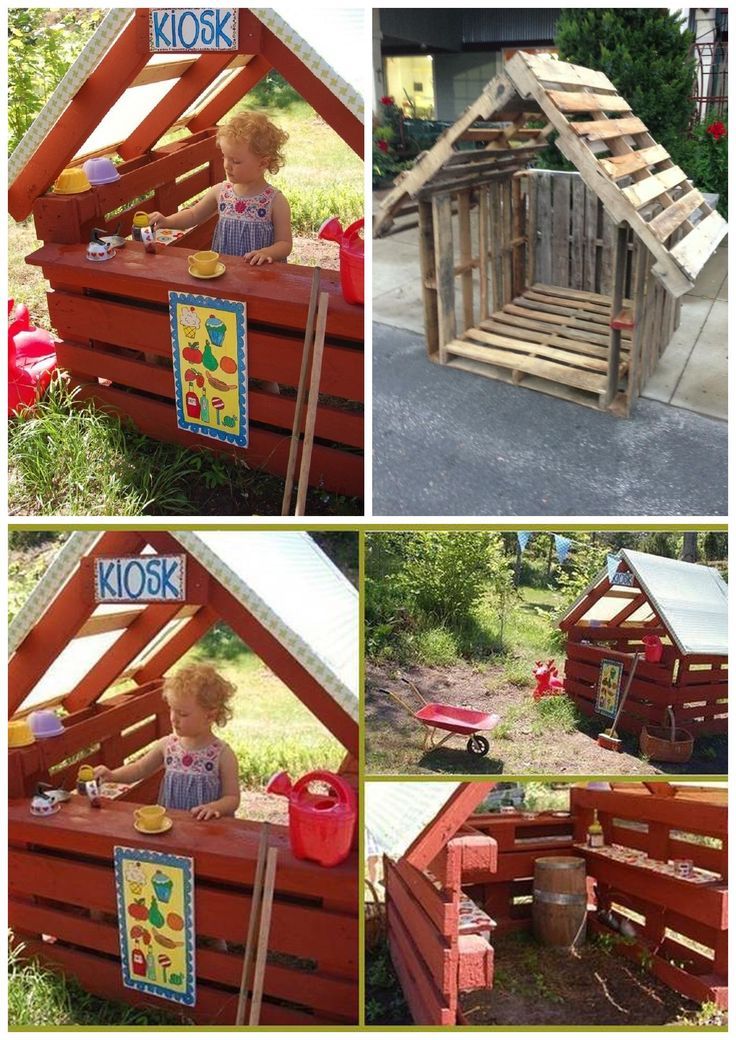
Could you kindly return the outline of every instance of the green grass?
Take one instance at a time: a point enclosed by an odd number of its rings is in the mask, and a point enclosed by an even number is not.
[[[168,1013],[100,999],[86,992],[73,980],[66,980],[56,973],[40,965],[35,960],[25,961],[20,959],[19,952],[11,948],[9,952],[8,975],[8,1023],[12,1029],[26,1029],[44,1026],[131,1026],[180,1025],[192,1024],[190,1020],[174,1012]]]

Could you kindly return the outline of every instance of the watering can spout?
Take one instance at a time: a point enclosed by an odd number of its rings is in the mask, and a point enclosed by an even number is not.
[[[274,774],[268,782],[265,789],[266,793],[289,797],[292,792],[292,782],[287,771],[282,770]]]
[[[340,220],[335,216],[327,218],[318,230],[318,239],[333,241],[339,243],[343,242],[344,235],[342,226]]]

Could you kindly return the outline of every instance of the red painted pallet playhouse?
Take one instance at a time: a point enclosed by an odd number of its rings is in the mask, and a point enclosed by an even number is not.
[[[476,782],[461,784],[391,784],[393,807],[383,811],[385,828],[378,827],[382,843],[391,847],[392,831],[420,832],[406,849],[397,844],[384,858],[388,934],[391,957],[416,1025],[463,1025],[460,993],[493,987],[494,961],[493,936],[531,927],[533,863],[540,856],[579,856],[585,858],[588,883],[588,922],[591,933],[608,930],[597,918],[597,911],[612,907],[631,922],[637,937],[632,941],[609,929],[615,951],[640,963],[644,952],[649,969],[666,984],[691,1000],[727,1005],[727,796],[725,788],[679,787],[665,783],[610,784],[608,790],[571,787],[569,813],[474,813],[493,783]],[[685,856],[709,876],[701,885],[659,873],[650,865],[617,862],[609,856],[612,847],[640,851],[659,862]],[[585,836],[595,808],[603,827],[605,846],[599,851],[585,848]],[[377,822],[368,792],[366,820],[372,831]]]
[[[61,734],[9,750],[9,924],[23,957],[34,956],[102,997],[175,1010],[177,1006],[124,987],[122,982],[113,857],[115,845],[194,857],[195,934],[223,939],[231,946],[227,952],[210,943],[196,946],[196,1005],[183,1013],[199,1024],[234,1024],[243,958],[233,947],[245,944],[261,825],[233,817],[198,824],[188,813],[172,810],[173,827],[167,834],[139,836],[133,828],[133,809],[156,799],[161,775],[153,775],[97,809],[76,794],[53,816],[31,816],[30,799],[41,780],[71,790],[81,763],[114,767],[170,731],[169,713],[161,696],[162,677],[217,621],[224,621],[301,700],[345,748],[344,777],[357,785],[357,650],[353,662],[347,650],[357,638],[357,594],[304,532],[74,532],[10,628],[10,719],[25,719],[32,708],[63,708]],[[280,955],[267,963],[260,1023],[281,1026],[356,1024],[358,1020],[358,862],[355,848],[342,864],[328,869],[291,854],[287,828],[272,823],[269,842],[280,849],[268,950]],[[184,559],[185,594],[178,602],[98,603],[92,587],[96,560],[150,560],[173,555]],[[309,603],[310,622],[297,622],[291,605],[271,597],[265,572],[286,564],[293,576],[292,594]],[[341,658],[314,634],[318,623],[345,647]]]
[[[313,269],[293,264],[274,264],[262,269],[229,257],[225,275],[205,284],[188,274],[187,259],[193,251],[210,248],[215,218],[189,231],[171,245],[156,244],[155,255],[147,254],[140,242],[128,241],[115,257],[97,265],[85,259],[86,245],[94,228],[129,235],[135,210],[172,212],[225,178],[222,158],[215,142],[216,125],[272,69],[278,70],[359,156],[363,148],[362,101],[275,12],[238,9],[238,42],[235,50],[197,53],[197,46],[165,56],[150,53],[149,18],[156,9],[112,10],[63,83],[37,120],[10,160],[9,213],[18,221],[32,214],[42,247],[26,259],[41,269],[49,284],[48,303],[51,320],[60,338],[57,354],[82,400],[93,399],[103,408],[124,415],[149,436],[198,448],[214,448],[243,458],[251,467],[285,475],[296,397],[289,390],[298,386]],[[199,293],[247,304],[249,375],[259,382],[249,390],[250,440],[246,449],[177,427],[168,310],[169,291]],[[343,300],[338,272],[322,272],[321,291],[329,294],[325,346],[309,484],[345,494],[363,496],[363,308]],[[118,179],[77,194],[58,194],[50,190],[60,171],[97,155],[116,158]],[[183,135],[166,145],[160,141],[172,129]],[[263,383],[275,382],[287,392],[273,393]]]
[[[617,726],[624,733],[639,734],[643,726],[660,726],[672,710],[675,723],[696,737],[728,732],[728,708],[727,585],[714,568],[622,549],[618,566],[612,580],[605,569],[560,618],[559,626],[566,636],[565,691],[587,716],[595,713],[596,692],[602,661],[608,659],[630,661],[633,653],[645,654],[645,640],[657,636],[662,645],[661,659],[656,662],[641,658]]]

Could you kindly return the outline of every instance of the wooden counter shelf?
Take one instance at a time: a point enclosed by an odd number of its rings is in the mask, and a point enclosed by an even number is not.
[[[176,423],[168,303],[169,290],[246,302],[249,377],[274,383],[291,392],[298,384],[313,269],[294,264],[250,265],[238,257],[225,257],[227,271],[215,280],[194,279],[188,272],[187,258],[194,250],[178,245],[157,245],[155,254],[146,253],[141,243],[130,241],[111,260],[94,264],[86,259],[86,245],[47,243],[26,258],[29,264],[40,267],[52,290],[48,295],[49,316],[61,340],[56,353],[82,400],[93,399],[102,408],[126,416],[146,435],[192,447],[213,449],[214,441],[179,429]],[[341,295],[339,272],[321,272],[321,290],[330,296],[310,484],[345,494],[363,496],[363,307],[347,304]],[[244,459],[250,466],[283,476],[288,456],[295,399],[293,392],[277,394],[258,384],[249,390],[250,442],[247,450],[218,443],[215,449]]]
[[[194,857],[197,935],[219,937],[241,946],[245,941],[261,824],[232,818],[202,822],[181,811],[168,811],[175,825],[166,835],[142,835],[133,828],[134,802],[105,800],[102,808],[94,809],[81,797],[73,798],[51,817],[31,816],[28,798],[9,802],[9,922],[18,944],[78,979],[86,989],[108,999],[119,998],[123,990],[117,926],[110,915],[117,914],[112,850],[116,846],[137,847]],[[269,949],[306,963],[304,969],[269,963],[266,973],[262,1023],[283,1025],[357,1023],[358,911],[357,852],[333,869],[295,858],[290,851],[287,827],[271,825],[269,843],[280,850]],[[197,1005],[183,1013],[201,1024],[233,1024],[243,953],[197,949]],[[151,1005],[173,1009],[169,1002],[151,998]],[[54,934],[56,943],[43,942],[42,934]],[[92,920],[89,909],[105,915]]]

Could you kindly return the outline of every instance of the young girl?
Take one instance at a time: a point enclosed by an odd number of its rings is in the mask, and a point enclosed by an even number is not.
[[[263,113],[246,112],[237,115],[218,129],[216,139],[223,156],[227,181],[210,188],[199,202],[168,217],[156,211],[149,214],[151,225],[157,227],[188,229],[202,223],[218,212],[219,216],[212,243],[212,249],[222,254],[244,257],[252,266],[286,259],[292,250],[292,240],[289,204],[282,193],[267,183],[264,173],[276,174],[284,163],[282,149],[289,135],[277,127]]]
[[[233,715],[228,703],[236,688],[216,672],[210,664],[190,664],[182,667],[164,683],[163,695],[169,706],[173,733],[156,742],[153,748],[138,760],[113,770],[103,765],[95,767],[95,777],[104,782],[134,783],[151,775],[163,765],[165,772],[158,801],[167,808],[189,810],[196,819],[205,820],[235,813],[240,801],[237,758],[231,748],[212,734],[212,725],[223,726]]]

